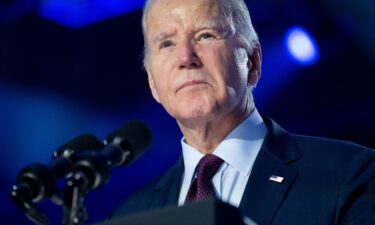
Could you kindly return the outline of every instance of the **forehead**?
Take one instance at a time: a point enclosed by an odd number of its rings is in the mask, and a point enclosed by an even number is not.
[[[220,5],[220,0],[149,0],[149,14],[153,14],[150,12],[153,12],[159,15],[161,11],[170,11],[171,9],[184,8],[208,8],[213,9],[217,8],[218,9]]]
[[[181,26],[178,28],[183,28],[183,26],[192,25],[199,23],[210,23],[210,24],[221,21],[225,18],[223,13],[221,13],[221,6],[219,0],[153,0],[150,4],[146,19],[147,28],[147,32],[150,32],[150,30],[159,30],[168,26],[173,23],[177,23]]]

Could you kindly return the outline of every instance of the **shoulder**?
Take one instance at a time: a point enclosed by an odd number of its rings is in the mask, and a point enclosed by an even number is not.
[[[374,213],[375,191],[374,193],[375,181],[375,153],[373,149],[350,142],[341,140],[292,134],[284,130],[272,120],[266,118],[265,120],[268,130],[265,140],[265,146],[264,150],[284,163],[285,168],[292,169],[298,173],[290,192],[290,199],[294,199],[291,204],[300,203],[300,197],[304,196],[306,204],[318,205],[320,209],[319,214],[326,210],[329,219],[334,215],[337,224],[347,224],[360,221],[369,224]],[[297,204],[299,208],[301,204]]]
[[[161,175],[155,178],[142,188],[130,196],[111,212],[109,216],[110,219],[113,218],[130,214],[138,212],[144,211],[163,206],[165,203],[161,200],[165,197],[160,194],[160,190],[165,186],[169,187],[172,182],[173,184],[173,180],[178,180],[181,172],[182,161],[180,160]]]
[[[352,142],[347,141],[328,138],[308,136],[299,135],[291,134],[291,135],[295,141],[296,146],[303,155],[308,156],[316,156],[320,158],[320,159],[325,158],[329,159],[334,158],[337,160],[348,160],[350,161],[358,157],[361,158],[375,158],[375,150]]]
[[[312,174],[319,175],[321,180],[334,180],[342,187],[343,187],[349,184],[366,182],[374,179],[375,173],[375,150],[352,142],[327,138],[296,135],[291,135],[295,141],[295,144],[302,156],[299,162],[297,162],[301,171],[307,172],[307,174]]]
[[[375,152],[373,149],[347,141],[320,137],[307,136],[294,134],[289,133],[272,120],[267,117],[263,118],[268,130],[263,146],[265,150],[285,162],[296,162],[291,164],[292,165],[298,167],[300,171],[308,172],[310,174],[319,174],[324,177],[333,176],[338,176],[343,178],[347,176],[351,177],[357,173],[367,170],[366,165],[370,167],[370,168],[375,167]]]
[[[278,148],[283,147],[289,150],[291,146],[297,150],[303,157],[318,157],[323,160],[326,159],[334,158],[337,160],[341,159],[348,160],[356,156],[360,156],[361,155],[371,157],[375,157],[375,150],[352,142],[341,140],[329,138],[309,136],[294,134],[290,133],[284,129],[275,122],[265,116],[264,121],[268,129],[268,133],[266,137],[265,142],[267,142],[267,147],[272,148]]]

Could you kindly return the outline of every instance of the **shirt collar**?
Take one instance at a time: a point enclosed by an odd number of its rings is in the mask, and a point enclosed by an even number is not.
[[[227,164],[245,175],[249,175],[253,164],[261,146],[266,133],[266,127],[256,108],[254,109],[247,119],[246,119],[226,136],[226,137],[217,147],[214,151],[213,154],[223,159]],[[182,138],[181,143],[185,169],[185,178],[191,180],[194,174],[196,166],[204,155],[198,150],[186,143],[184,138]]]

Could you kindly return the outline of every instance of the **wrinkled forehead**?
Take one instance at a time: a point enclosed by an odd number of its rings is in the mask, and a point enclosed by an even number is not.
[[[150,0],[148,8],[146,12],[146,23],[147,27],[156,23],[173,18],[190,19],[210,19],[214,20],[223,19],[224,15],[220,2],[220,0]]]
[[[149,0],[147,6],[148,4],[148,12],[153,11],[151,10],[159,11],[163,9],[167,9],[180,7],[187,6],[203,6],[208,7],[213,9],[217,7],[220,7],[220,1],[222,0]]]

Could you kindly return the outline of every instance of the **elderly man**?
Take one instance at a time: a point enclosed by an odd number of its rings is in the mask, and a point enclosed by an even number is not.
[[[252,89],[258,82],[261,72],[261,49],[246,6],[242,0],[149,0],[145,6],[143,18],[143,29],[145,41],[145,54],[144,63],[153,96],[177,122],[184,136],[182,140],[182,157],[161,179],[147,187],[120,206],[114,215],[124,215],[128,213],[170,205],[180,205],[214,196],[238,208],[244,214],[259,224],[375,224],[375,156],[372,150],[346,142],[289,134],[271,120],[260,116],[254,104]]]

